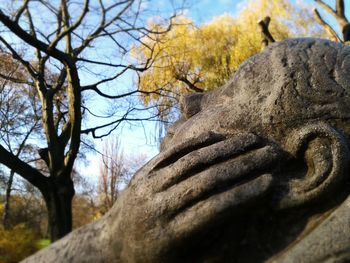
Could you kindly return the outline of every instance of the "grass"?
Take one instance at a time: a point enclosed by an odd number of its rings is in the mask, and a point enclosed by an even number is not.
[[[51,243],[49,239],[40,239],[37,243],[37,245],[36,243],[38,249],[42,249],[50,245]]]

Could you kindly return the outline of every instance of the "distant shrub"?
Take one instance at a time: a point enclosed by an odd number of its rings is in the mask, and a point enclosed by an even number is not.
[[[19,224],[8,230],[4,230],[3,226],[0,226],[0,263],[16,263],[32,254],[39,249],[37,247],[37,242],[38,238],[37,237],[32,230],[26,227],[25,224]]]

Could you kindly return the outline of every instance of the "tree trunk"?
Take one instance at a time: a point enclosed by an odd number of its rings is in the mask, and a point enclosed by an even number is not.
[[[11,170],[8,182],[6,187],[5,201],[3,217],[3,225],[5,229],[8,229],[10,226],[10,203],[11,195],[13,180],[15,172],[12,170]]]
[[[49,226],[50,238],[52,242],[57,240],[61,238],[72,231],[72,201],[74,194],[74,188],[73,183],[70,177],[62,177],[58,179],[51,179],[48,188],[42,191],[44,196],[48,212],[48,220]]]

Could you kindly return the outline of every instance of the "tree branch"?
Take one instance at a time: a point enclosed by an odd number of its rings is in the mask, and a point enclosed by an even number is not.
[[[176,79],[186,84],[190,90],[197,92],[201,92],[200,93],[204,92],[204,90],[199,88],[193,83],[189,81],[186,77],[182,76],[175,76],[175,80]]]
[[[336,32],[335,31],[321,16],[317,9],[314,9],[314,14],[315,18],[319,24],[323,27],[332,40],[338,42],[343,42]]]
[[[99,25],[94,32],[93,32],[87,37],[86,38],[79,47],[75,48],[74,53],[77,55],[81,53],[85,48],[89,46],[91,42],[99,36],[101,32],[102,32],[114,22],[124,13],[129,9],[132,4],[133,4],[134,0],[126,0],[118,3],[113,4],[107,8],[105,8],[100,0],[100,4],[102,11],[100,24]],[[106,17],[107,13],[117,6],[122,5],[122,4],[126,4],[115,16],[108,21],[106,21]]]
[[[66,68],[67,72],[68,86],[67,85],[68,104],[69,104],[68,108],[68,112],[70,127],[69,125],[70,131],[69,135],[70,141],[69,150],[67,154],[64,159],[65,170],[64,174],[70,175],[73,168],[74,162],[79,151],[80,144],[81,124],[82,117],[81,114],[81,89],[79,77],[78,70],[75,65]]]
[[[344,42],[349,42],[350,40],[350,25],[349,23],[347,24],[343,27],[342,31]]]
[[[336,12],[338,16],[345,18],[345,12],[344,1],[342,0],[336,0]]]
[[[0,78],[2,78],[2,79],[10,81],[14,83],[22,84],[26,84],[32,86],[34,86],[34,83],[32,82],[30,82],[26,80],[22,80],[11,76],[5,75],[1,73],[0,74]]]
[[[69,120],[68,122],[66,122],[62,129],[62,131],[60,135],[59,136],[59,143],[61,143],[63,147],[66,147],[70,139],[71,133],[71,124]]]
[[[267,16],[263,19],[258,21],[258,24],[260,28],[262,37],[263,38],[262,43],[262,49],[266,47],[271,43],[274,43],[275,41],[275,40],[269,30],[269,24],[271,20],[272,19],[268,16]]]
[[[127,111],[122,117],[118,119],[102,125],[91,128],[86,129],[81,131],[81,134],[87,134],[91,133],[93,137],[93,138],[98,139],[105,137],[111,134],[114,130],[118,128],[120,124],[124,121],[149,121],[154,120],[156,119],[158,115],[151,116],[143,118],[130,118],[126,117],[133,111],[138,110],[140,109],[132,108],[127,110]],[[97,130],[112,126],[112,125],[116,125],[111,128],[110,128],[108,132],[101,135],[96,135]],[[151,107],[141,110],[149,110],[149,109],[157,107],[158,106],[151,106]],[[158,121],[158,120],[159,119],[155,120]]]
[[[23,3],[23,4],[18,10],[15,16],[15,23],[19,23],[18,22],[20,18],[20,17],[27,8],[29,1],[30,0],[25,0]]]
[[[313,0],[317,3],[327,12],[330,14],[335,15],[333,16],[337,16],[337,14],[335,10],[330,6],[323,1],[321,0]]]
[[[68,55],[61,51],[53,47],[54,48],[49,48],[49,46],[48,45],[29,34],[24,30],[15,22],[13,21],[0,10],[0,22],[4,24],[8,29],[18,37],[28,44],[39,49],[40,50],[62,62],[70,62],[70,58]]]
[[[52,88],[53,92],[55,93],[62,89],[63,86],[66,80],[67,75],[67,71],[65,67],[61,69],[60,74]]]
[[[94,84],[85,86],[82,87],[81,91],[88,90],[88,89],[93,90],[100,94],[100,95],[104,95],[103,94],[102,92],[98,90],[97,86],[101,85],[102,84],[116,79],[126,72],[127,70],[132,69],[135,71],[141,72],[146,70],[149,66],[146,65],[145,67],[139,68],[131,66],[127,66],[119,72],[109,78],[108,78],[101,80]],[[103,97],[108,97],[108,95],[107,95]]]
[[[64,31],[62,32],[68,32],[64,34],[66,45],[66,53],[73,55],[72,52],[73,51],[72,44],[70,25],[70,16],[67,5],[66,0],[61,0],[61,5],[60,9],[62,14],[63,25]],[[58,41],[60,40],[59,36],[58,38],[57,36]],[[51,45],[48,47],[51,48]],[[56,40],[52,41],[55,42],[55,41]],[[56,45],[55,43],[54,46]]]
[[[31,33],[32,36],[37,39],[37,37],[34,24],[32,17],[32,16],[28,7],[26,7],[26,13],[28,20],[29,25]],[[45,75],[45,72],[42,66],[42,59],[41,52],[37,47],[36,49],[36,55],[39,62],[39,66],[38,70],[40,74]]]
[[[130,96],[134,94],[141,93],[139,94],[151,95],[149,94],[163,95],[159,92],[163,89],[159,89],[152,91],[145,91],[139,90],[139,89],[128,92],[122,94],[116,95],[111,95],[104,93],[99,89],[98,90],[97,85],[88,85],[90,86],[86,86],[82,87],[82,91],[91,90],[95,92],[99,95],[106,98],[111,99],[119,99]],[[201,92],[203,92],[202,89]]]
[[[4,38],[0,36],[0,41],[5,45],[7,49],[9,49],[11,53],[13,58],[20,62],[27,70],[30,75],[35,79],[36,79],[37,75],[34,69],[29,62],[24,60],[21,55],[18,54],[16,50],[12,48],[12,47]]]
[[[89,0],[85,0],[82,12],[76,21],[77,22],[74,22],[72,26],[70,26],[66,27],[64,31],[59,32],[55,39],[53,40],[49,46],[49,49],[56,47],[57,43],[63,38],[67,35],[73,32],[82,22],[89,10]],[[66,12],[61,12],[64,14]],[[58,25],[59,23],[61,21],[58,21]],[[61,16],[58,17],[61,19]],[[69,11],[65,11],[67,12]]]
[[[42,174],[37,170],[31,166],[21,160],[13,154],[9,152],[1,145],[0,146],[0,162],[28,181],[35,186],[42,190],[46,185],[48,178]]]

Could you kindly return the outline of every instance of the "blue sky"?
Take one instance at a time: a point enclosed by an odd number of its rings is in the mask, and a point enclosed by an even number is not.
[[[237,0],[201,0],[199,1],[195,1],[196,3],[192,5],[192,6],[189,10],[189,16],[196,20],[197,23],[201,23],[206,22],[212,19],[213,17],[224,14],[224,13],[235,14],[242,4],[246,2],[247,1]]]

